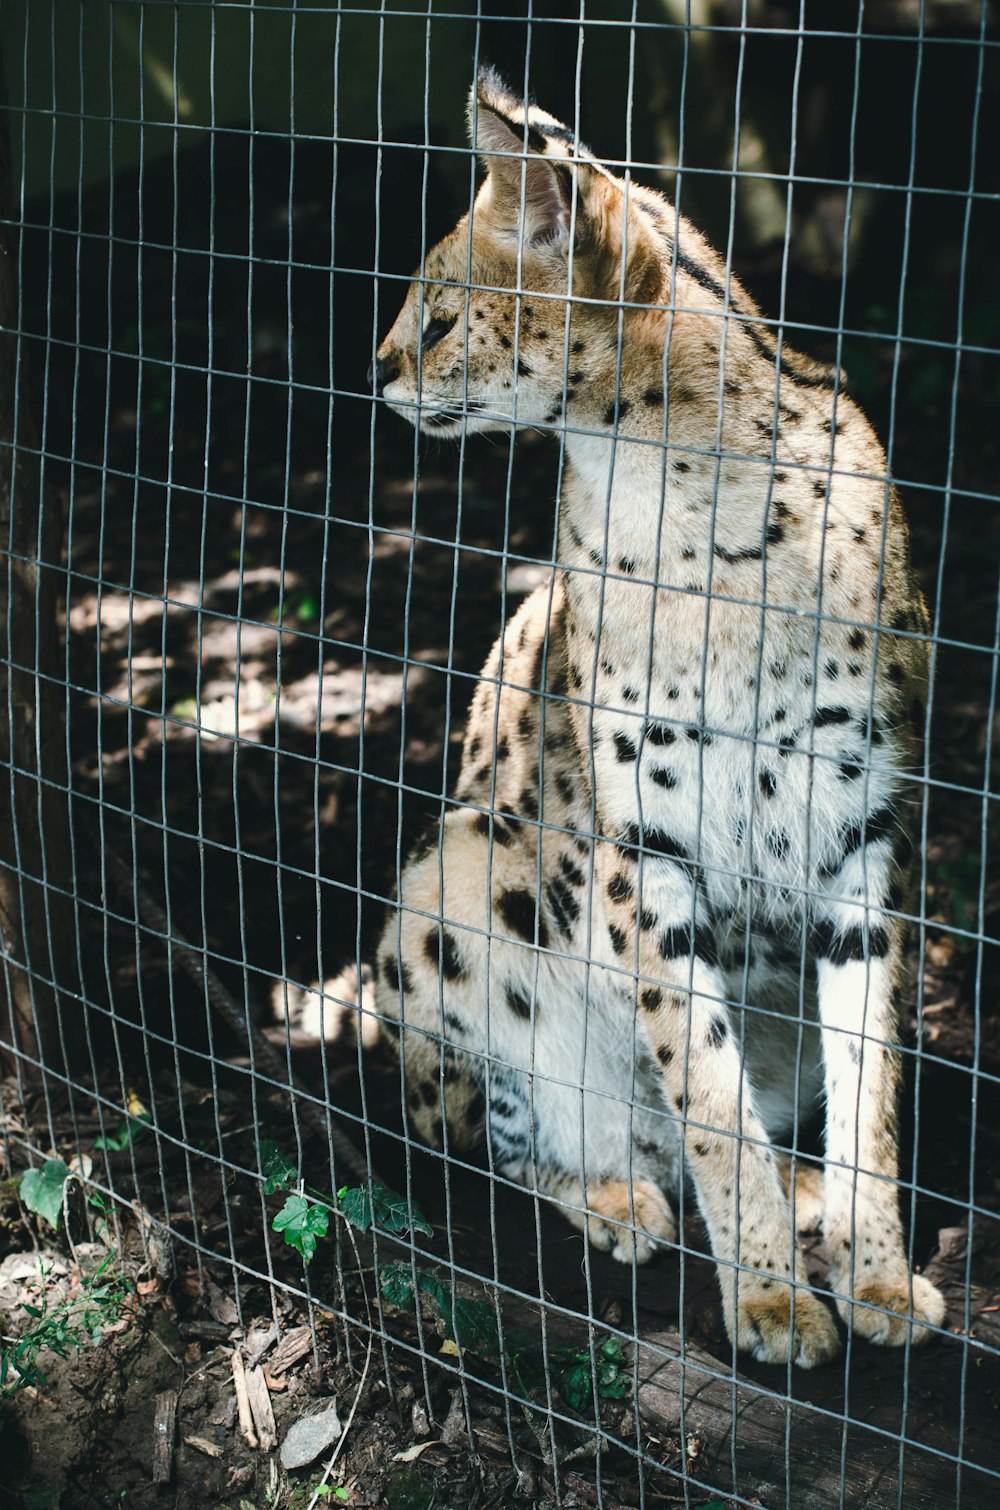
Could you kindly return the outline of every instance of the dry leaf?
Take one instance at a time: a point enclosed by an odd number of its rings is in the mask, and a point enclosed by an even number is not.
[[[407,1463],[413,1462],[420,1457],[423,1452],[432,1447],[440,1445],[437,1440],[432,1440],[416,1443],[406,1450],[393,1454],[392,1461]]]

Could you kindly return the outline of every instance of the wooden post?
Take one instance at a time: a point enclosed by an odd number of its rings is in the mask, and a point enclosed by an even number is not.
[[[39,439],[30,413],[19,323],[16,240],[11,223],[14,202],[10,148],[5,117],[0,109],[0,371],[0,953],[0,1069],[37,1079],[39,1067],[62,1068],[59,986],[70,986],[66,963],[76,956],[71,944],[72,913],[68,905],[69,857],[65,738],[59,620],[63,523],[55,494],[43,491]]]

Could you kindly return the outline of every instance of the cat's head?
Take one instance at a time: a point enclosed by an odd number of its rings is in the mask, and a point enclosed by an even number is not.
[[[487,172],[470,213],[427,255],[369,374],[374,393],[426,433],[444,435],[524,424],[572,424],[614,398],[622,322],[662,295],[664,258],[656,223],[666,202],[612,175],[592,158],[570,130],[544,111],[516,99],[492,70],[481,71],[469,103],[469,137]]]

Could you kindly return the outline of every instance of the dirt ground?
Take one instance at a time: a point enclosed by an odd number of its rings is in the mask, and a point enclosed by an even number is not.
[[[263,1372],[287,1336],[309,1325],[309,1349],[265,1378],[280,1442],[290,1422],[331,1396],[349,1427],[330,1483],[340,1503],[418,1510],[449,1506],[713,1504],[727,1456],[719,1442],[638,1421],[631,1400],[600,1401],[597,1439],[563,1401],[556,1462],[540,1411],[507,1402],[502,1368],[449,1350],[438,1321],[380,1306],[372,1266],[414,1251],[405,1243],[318,1256],[308,1271],[269,1228],[283,1197],[260,1193],[253,1129],[277,1141],[326,1192],[345,1183],[327,1148],[290,1114],[287,1090],[247,1078],[248,1046],[210,1011],[206,988],[183,972],[94,862],[101,846],[128,859],[172,924],[285,1052],[273,983],[350,979],[369,958],[401,855],[454,777],[473,680],[505,617],[544,574],[551,547],[557,449],[536,436],[436,451],[363,402],[329,399],[328,230],[321,175],[297,165],[296,272],[292,348],[283,322],[288,224],[259,195],[254,337],[247,349],[247,276],[238,264],[212,282],[207,258],[145,252],[140,290],[126,233],[137,208],[128,184],[116,197],[115,308],[85,312],[82,353],[52,347],[47,441],[52,481],[67,511],[67,710],[72,744],[76,898],[86,1047],[65,1095],[4,1090],[7,1176],[24,1168],[18,1138],[92,1160],[96,1178],[123,1202],[116,1247],[136,1293],[114,1331],[65,1361],[47,1359],[48,1386],[17,1396],[0,1435],[0,1508],[309,1505],[323,1462],[291,1477],[241,1433],[233,1384],[234,1347]],[[909,400],[895,412],[893,462],[914,527],[915,558],[940,634],[924,867],[928,920],[909,1005],[905,1162],[919,1191],[912,1220],[914,1262],[947,1285],[951,1336],[905,1358],[856,1345],[844,1360],[809,1375],[740,1365],[749,1382],[883,1433],[882,1480],[899,1469],[901,1430],[942,1506],[995,1504],[987,1481],[953,1459],[996,1470],[1000,1388],[1000,949],[1000,886],[995,867],[979,903],[984,844],[996,854],[999,805],[988,802],[998,556],[996,373],[985,357],[965,357],[952,445],[950,370],[935,371],[926,351],[904,349],[896,376],[890,342],[862,368],[861,397],[886,435],[896,380]],[[499,1278],[515,1311],[543,1296],[559,1343],[586,1348],[590,1335],[677,1332],[731,1369],[701,1223],[686,1212],[682,1249],[633,1274],[583,1245],[557,1217],[472,1167],[450,1167],[401,1141],[398,1076],[347,1008],[318,1043],[303,1024],[290,1038],[289,1062],[394,1190],[411,1190],[435,1231],[419,1250],[471,1286]],[[53,1242],[5,1185],[0,1210],[0,1265]],[[171,1483],[151,1485],[155,1400],[179,1394]],[[245,244],[245,191],[220,172],[215,248]],[[119,1151],[95,1150],[136,1095],[157,1129]],[[27,295],[63,331],[73,306],[72,242],[65,277]],[[168,247],[173,233],[168,184],[147,184],[145,237]],[[74,1254],[62,1241],[51,1252],[67,1294],[80,1282]],[[336,338],[364,342],[366,311],[342,310]],[[831,292],[805,286],[814,323],[836,318]],[[786,1504],[781,1477],[742,1503]],[[83,244],[83,284],[100,286],[85,258],[107,256],[101,240]],[[92,1215],[71,1212],[73,1242],[93,1241]],[[766,308],[777,299],[773,273],[749,277]],[[359,390],[365,358],[337,376],[342,388]],[[23,1274],[6,1293],[13,1316],[27,1294]],[[928,310],[936,272],[931,258],[919,270]],[[365,1329],[370,1306],[377,1324],[367,1375]],[[809,1261],[822,1284],[823,1248],[814,1242]],[[197,245],[198,222],[177,233]],[[189,185],[207,168],[192,156]]]

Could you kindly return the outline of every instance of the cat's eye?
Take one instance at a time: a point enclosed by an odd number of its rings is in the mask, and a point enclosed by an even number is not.
[[[422,338],[422,346],[425,351],[435,345],[451,331],[457,322],[457,315],[445,318],[432,318],[425,327]]]

